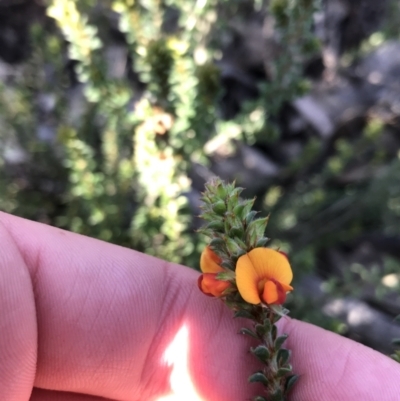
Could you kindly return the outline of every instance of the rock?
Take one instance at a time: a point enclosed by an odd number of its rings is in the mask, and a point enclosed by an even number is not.
[[[344,298],[330,301],[323,306],[322,310],[329,316],[343,321],[347,326],[350,333],[350,337],[354,337],[361,342],[377,350],[387,354],[392,352],[393,348],[390,342],[395,338],[400,338],[400,325],[393,322],[393,317],[387,315],[373,308],[366,303],[353,298]]]
[[[323,138],[331,137],[334,133],[335,127],[326,109],[317,101],[316,96],[308,95],[297,99],[293,102],[293,106],[297,109],[300,114]]]
[[[384,44],[356,64],[353,69],[352,73],[364,82],[364,90],[374,94],[375,100],[374,113],[386,121],[391,121],[400,115],[400,42],[391,41]]]
[[[346,336],[351,338],[381,352],[388,354],[393,351],[391,344],[392,339],[400,337],[400,324],[394,322],[394,317],[398,309],[394,309],[393,313],[381,309],[379,305],[374,305],[364,300],[360,300],[354,297],[331,297],[322,290],[324,281],[319,277],[315,275],[305,275],[300,280],[296,286],[296,292],[302,294],[306,299],[311,299],[313,303],[320,305],[323,313],[329,317],[342,322],[346,325]]]
[[[343,130],[347,125],[364,118],[369,108],[373,106],[376,98],[375,92],[354,83],[350,80],[342,77],[331,83],[323,82],[316,84],[311,92],[306,96],[295,100],[292,105],[319,135],[325,140],[333,136],[337,131],[339,127]]]

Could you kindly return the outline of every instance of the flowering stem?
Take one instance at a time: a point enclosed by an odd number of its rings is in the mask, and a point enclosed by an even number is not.
[[[291,286],[292,272],[287,257],[278,251],[265,247],[268,241],[264,234],[269,218],[255,218],[256,212],[251,210],[255,200],[241,200],[239,196],[243,189],[231,184],[226,184],[219,179],[214,179],[206,185],[206,189],[203,195],[203,212],[201,217],[209,222],[200,231],[211,239],[202,255],[201,266],[203,273],[198,282],[200,290],[207,295],[221,298],[234,312],[234,317],[242,317],[250,320],[252,329],[244,328],[239,332],[257,339],[259,344],[249,350],[262,364],[262,368],[249,377],[249,382],[258,382],[264,385],[266,394],[254,397],[252,401],[286,401],[289,392],[298,377],[292,373],[292,367],[289,363],[291,352],[283,347],[287,334],[278,335],[276,322],[289,312],[281,306],[286,297],[286,292],[293,290]]]
[[[275,324],[281,317],[268,308],[259,307],[254,317],[252,334],[247,331],[243,333],[254,336],[259,340],[261,344],[251,349],[252,354],[256,356],[264,366],[262,370],[253,374],[249,378],[249,382],[261,382],[265,386],[268,397],[259,396],[254,398],[255,401],[282,401],[287,400],[287,394],[297,379],[297,376],[291,374],[292,368],[289,363],[290,351],[281,347],[287,338],[287,334],[278,335],[278,331]]]

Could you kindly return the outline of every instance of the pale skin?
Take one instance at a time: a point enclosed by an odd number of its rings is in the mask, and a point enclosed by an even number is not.
[[[197,272],[184,267],[170,264],[127,249],[8,215],[0,212],[0,329],[0,392],[2,400],[13,401],[156,401],[160,400],[245,401],[256,394],[257,387],[246,383],[246,377],[260,366],[248,351],[251,339],[237,333],[244,322],[232,319],[232,314],[220,300],[204,296],[196,286]],[[287,345],[292,350],[294,371],[302,377],[290,396],[291,401],[396,401],[400,399],[400,364],[366,347],[311,325],[285,318],[279,328],[290,335]],[[167,366],[164,356],[166,349],[182,327],[186,328],[188,343],[186,374],[177,370],[176,383],[171,388],[170,377],[175,365]],[[187,389],[186,399],[181,391],[181,387]]]

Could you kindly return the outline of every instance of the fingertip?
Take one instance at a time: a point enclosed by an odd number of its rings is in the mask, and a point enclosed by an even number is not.
[[[292,350],[292,360],[294,373],[299,375],[300,379],[293,391],[293,401],[329,401],[333,399],[344,401],[362,400],[375,401],[396,401],[400,392],[400,365],[395,362],[388,357],[363,345],[316,326],[293,319],[283,319],[280,329],[290,335],[285,346]]]
[[[1,309],[0,318],[1,335],[0,340],[0,390],[1,398],[8,401],[28,399],[33,385],[37,359],[37,331],[35,303],[31,279],[23,258],[18,249],[12,237],[0,219],[0,241],[2,248],[0,255],[0,305]]]

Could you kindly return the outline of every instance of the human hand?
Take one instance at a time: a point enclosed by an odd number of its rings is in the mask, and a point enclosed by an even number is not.
[[[196,286],[197,273],[193,270],[161,261],[134,251],[43,225],[0,213],[0,306],[0,389],[1,399],[7,401],[98,401],[102,400],[169,401],[245,401],[257,393],[257,385],[246,383],[246,378],[259,368],[257,362],[248,351],[252,339],[236,334],[244,322],[232,318],[232,312],[219,300],[203,296]],[[311,325],[289,319],[282,319],[280,329],[290,335],[286,345],[293,350],[293,371],[301,377],[291,395],[291,401],[394,401],[400,399],[400,364],[366,347]]]

